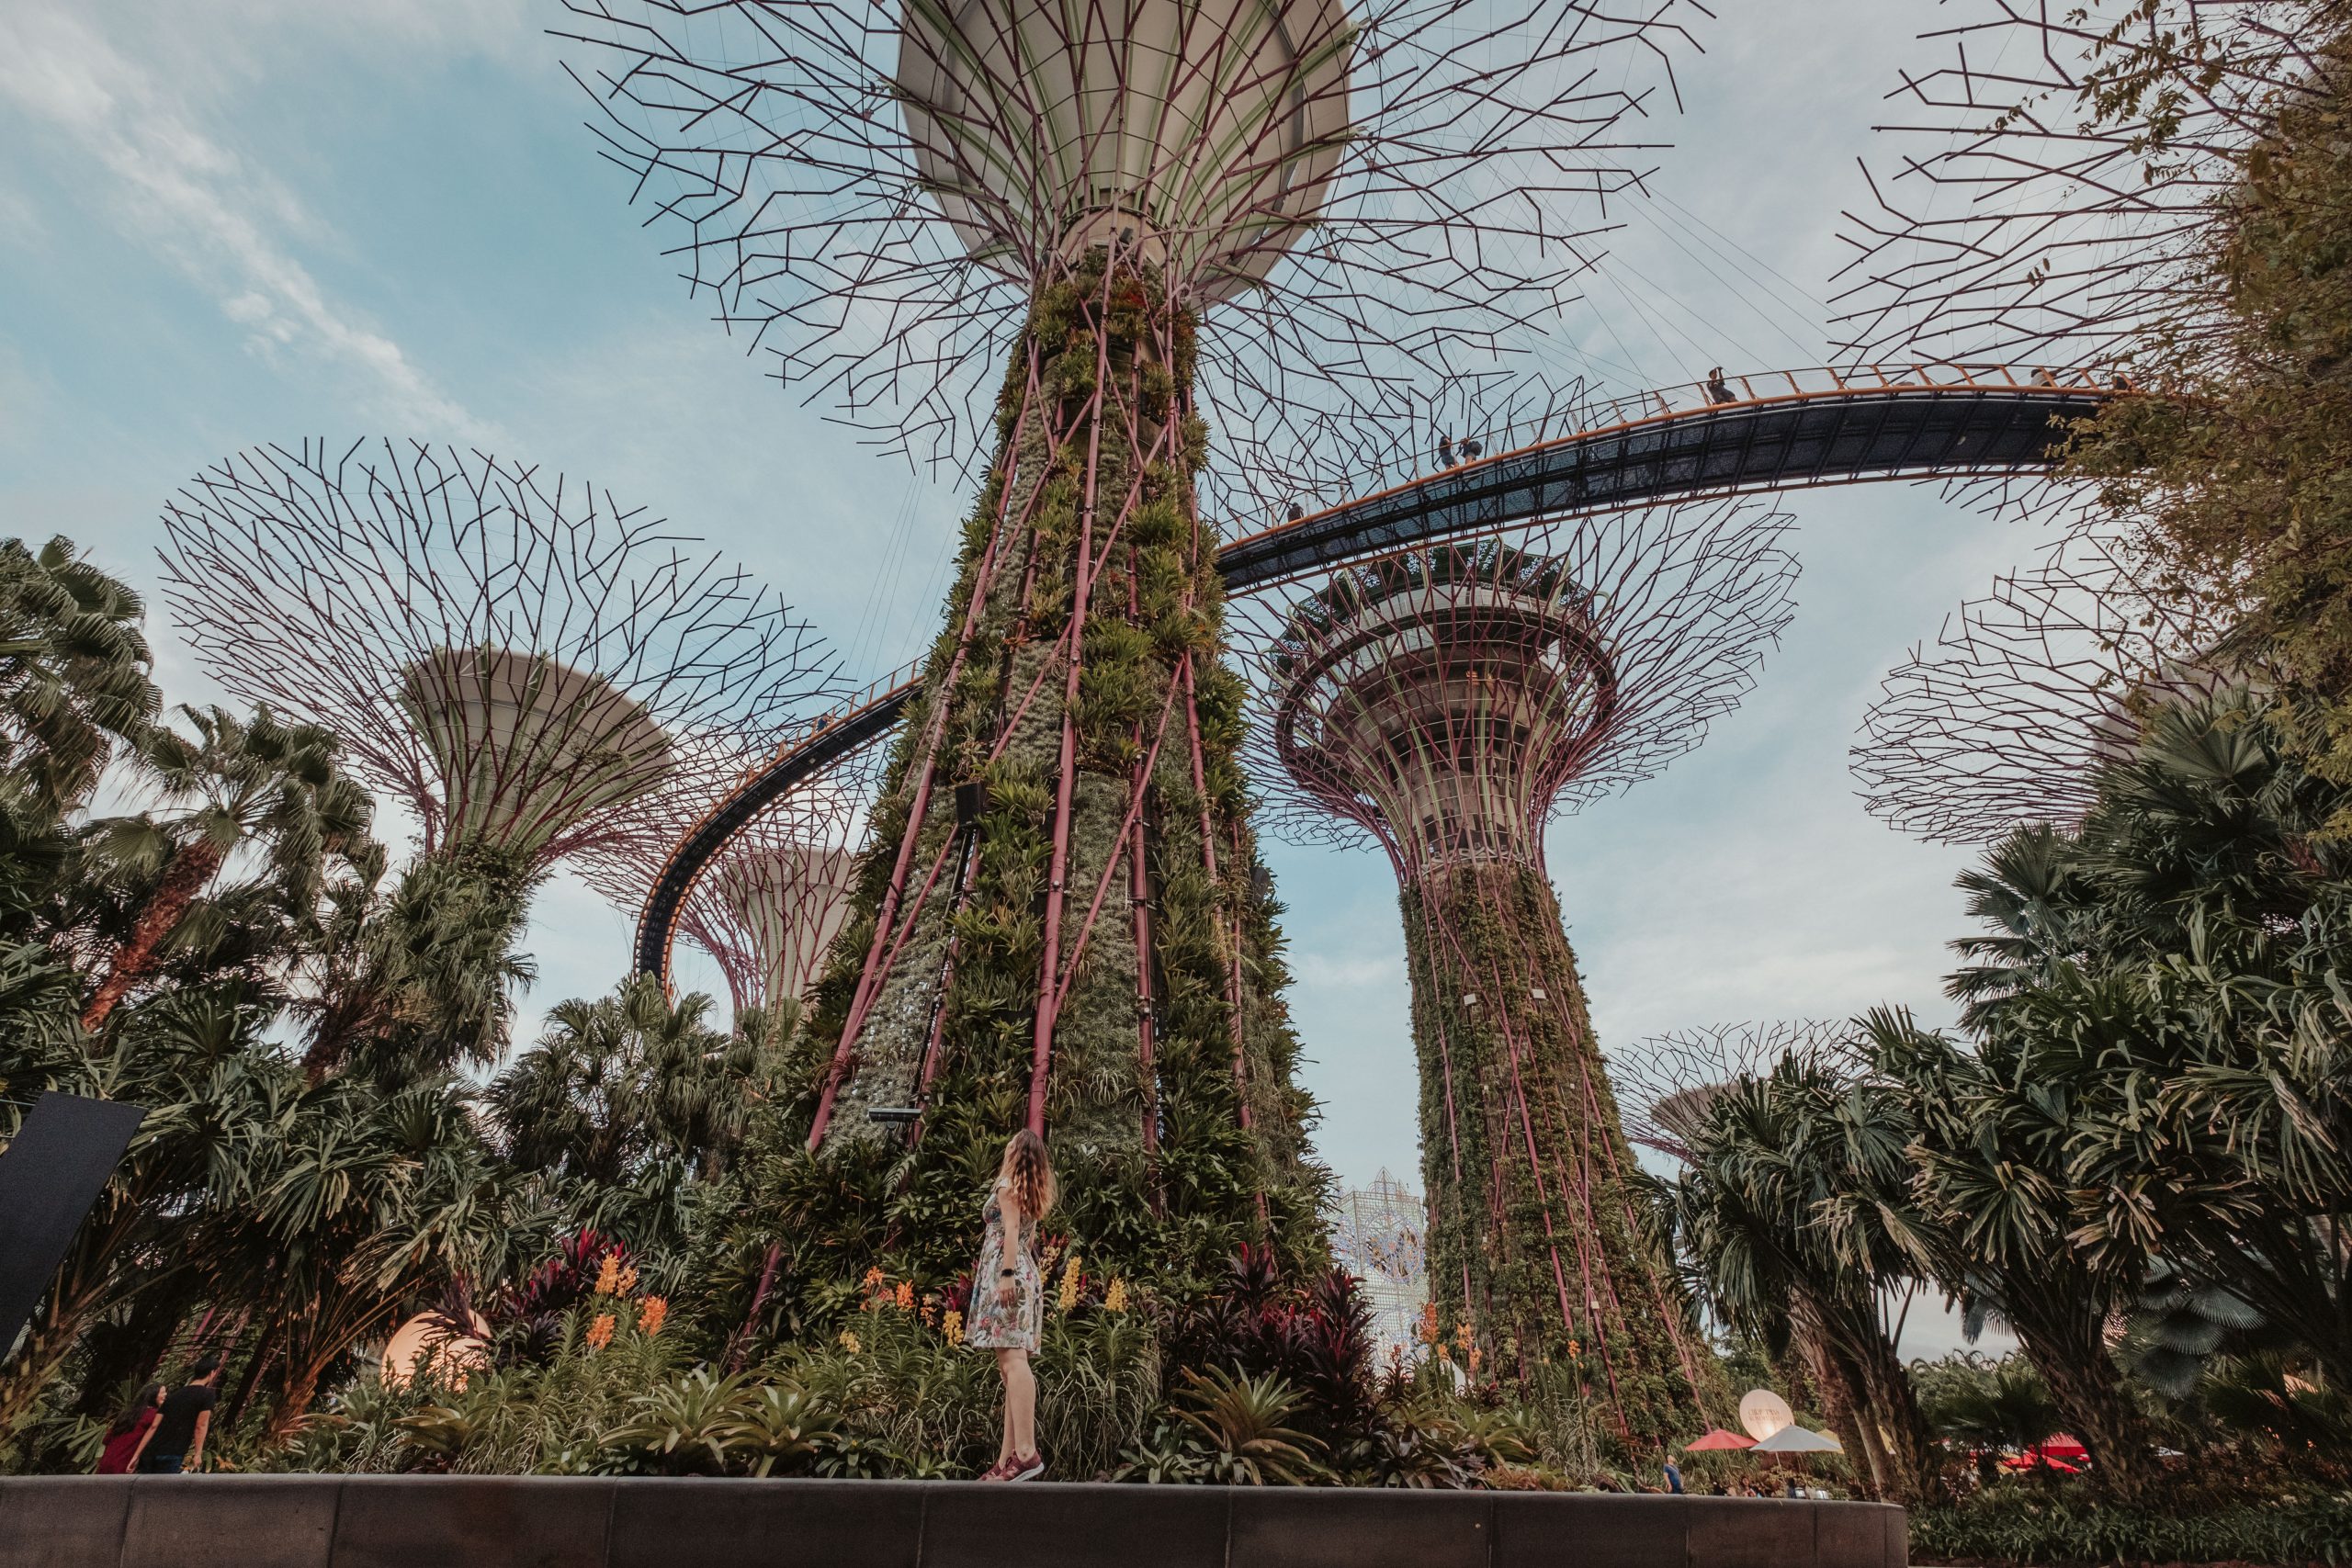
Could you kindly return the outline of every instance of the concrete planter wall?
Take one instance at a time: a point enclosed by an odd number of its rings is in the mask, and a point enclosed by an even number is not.
[[[1878,1505],[1668,1496],[881,1482],[303,1476],[0,1479],[0,1568],[1067,1568],[1108,1563],[1128,1568],[1905,1568],[1905,1529],[1902,1509]]]

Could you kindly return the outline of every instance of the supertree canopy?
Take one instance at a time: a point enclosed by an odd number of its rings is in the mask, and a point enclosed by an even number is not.
[[[1643,100],[1627,73],[1678,31],[1667,13],[1487,0],[1382,0],[1359,14],[1330,0],[1122,0],[1075,8],[1030,0],[569,0],[607,152],[636,175],[639,197],[682,226],[687,274],[799,384],[916,457],[959,464],[978,455],[970,406],[994,390],[984,483],[965,530],[945,617],[883,776],[844,927],[807,1010],[808,1090],[758,1210],[771,1261],[811,1305],[868,1263],[944,1284],[967,1265],[988,1171],[1008,1134],[1023,1123],[1051,1135],[1073,1238],[1103,1270],[1180,1283],[1207,1280],[1240,1242],[1263,1238],[1293,1264],[1322,1254],[1321,1173],[1309,1156],[1280,948],[1239,761],[1245,689],[1225,662],[1216,531],[1200,517],[1204,484],[1245,516],[1396,459],[1417,398],[1450,377],[1498,374],[1498,346],[1560,305],[1602,215],[1575,209],[1628,184],[1615,125]]]
[[[1638,1219],[1634,1168],[1545,864],[1543,829],[1556,811],[1652,773],[1746,692],[1763,649],[1790,616],[1794,562],[1780,547],[1786,519],[1747,502],[1565,521],[1523,545],[1464,542],[1349,569],[1257,626],[1266,775],[1288,778],[1290,821],[1376,837],[1397,869],[1412,987],[1432,1289],[1444,1325],[1520,1375],[1562,1362],[1615,1413],[1620,1437],[1645,1449],[1683,1427],[1724,1391],[1668,1265]]]
[[[176,623],[208,671],[232,693],[330,728],[362,777],[415,814],[423,852],[404,877],[404,898],[423,915],[464,910],[465,939],[493,959],[512,948],[533,889],[557,863],[627,840],[635,804],[673,779],[703,772],[731,734],[777,730],[804,705],[831,691],[831,660],[808,628],[739,571],[682,552],[678,536],[588,486],[492,457],[390,443],[254,448],[206,471],[165,504],[164,581]],[[503,1045],[503,998],[484,999],[451,1055],[492,1056]]]
[[[2080,536],[2064,540],[2036,569],[1998,579],[1988,596],[1962,605],[1931,649],[1919,649],[1885,677],[1882,696],[1865,714],[1850,763],[1868,809],[1897,829],[1932,841],[1983,845],[2027,824],[2076,824],[2095,800],[2098,764],[2129,753],[2154,707],[2212,694],[2229,682],[2226,661],[2211,653],[2226,628],[2226,610],[2215,603],[2143,591],[2129,547],[2112,537]]]
[[[1610,1070],[1618,1090],[1628,1137],[1634,1143],[1686,1162],[1724,1089],[1739,1079],[1769,1074],[1784,1056],[1813,1060],[1839,1050],[1846,1027],[1826,1020],[1792,1020],[1700,1027],[1652,1036],[1610,1059]]]
[[[1847,346],[1862,358],[1894,353],[1985,355],[2070,366],[2129,361],[2155,320],[2167,350],[2214,327],[2221,305],[2211,265],[2218,198],[2238,179],[2245,153],[2274,127],[2279,107],[2313,76],[2336,0],[1972,0],[1931,37],[1950,43],[1949,64],[1906,74],[1896,98],[1905,118],[1882,130],[1900,149],[1890,171],[1871,175],[1877,209],[1850,215],[1848,238],[1859,253],[1844,271]]]
[[[1213,425],[1218,457],[1199,479],[1214,513],[1262,519],[1302,493],[1345,494],[1415,460],[1396,440],[1441,397],[1475,406],[1484,387],[1531,418],[1578,395],[1576,386],[1544,387],[1530,404],[1524,353],[1599,257],[1607,198],[1639,186],[1652,140],[1639,130],[1683,44],[1689,0],[1636,7],[1532,0],[1124,0],[1077,7],[1023,0],[568,0],[568,36],[594,49],[576,73],[600,101],[603,149],[683,238],[673,253],[730,331],[742,330],[786,385],[836,402],[883,446],[958,468],[985,456],[996,369],[1021,337],[1035,296],[1110,245],[1202,328],[1184,396]]]

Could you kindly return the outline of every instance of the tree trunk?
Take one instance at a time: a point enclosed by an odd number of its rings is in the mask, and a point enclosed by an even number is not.
[[[1890,1476],[1886,1456],[1874,1430],[1861,1412],[1861,1401],[1848,1371],[1832,1353],[1817,1316],[1801,1296],[1792,1300],[1790,1314],[1794,1345],[1808,1379],[1818,1392],[1824,1421],[1847,1447],[1858,1483],[1873,1501],[1890,1496]],[[1804,1402],[1792,1399],[1792,1406]]]
[[[111,954],[105,975],[82,1015],[81,1023],[85,1032],[96,1032],[133,985],[153,966],[160,946],[224,862],[225,851],[201,840],[178,849],[133,924],[130,936]]]
[[[1875,1424],[1875,1435],[1884,1444],[1891,1500],[1909,1505],[1933,1504],[1945,1500],[1937,1447],[1917,1407],[1907,1374],[1880,1325],[1874,1302],[1866,1301],[1841,1308],[1815,1303],[1833,1353],[1846,1360],[1859,1397],[1858,1421]]]
[[[2041,1374],[2072,1435],[2084,1444],[2092,1461],[2088,1484],[2096,1492],[2119,1504],[2134,1505],[2145,1500],[2162,1479],[2146,1423],[2121,1388],[2120,1377],[2104,1344],[2103,1317],[2085,1323],[2079,1314],[2012,1314],[2008,1318],[2028,1358]]]

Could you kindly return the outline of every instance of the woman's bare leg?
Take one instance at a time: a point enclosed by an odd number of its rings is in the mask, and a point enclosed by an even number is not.
[[[1024,1355],[1017,1350],[1000,1348],[993,1352],[1005,1395],[1001,1422],[1001,1436],[999,1462],[1008,1461],[1022,1451],[1014,1445],[1014,1406],[1013,1389],[1017,1375],[1014,1370],[1014,1359]]]
[[[1035,1422],[1036,1383],[1024,1349],[1000,1350],[1000,1367],[1005,1386],[1006,1440],[1012,1456],[1026,1457],[1036,1453]]]

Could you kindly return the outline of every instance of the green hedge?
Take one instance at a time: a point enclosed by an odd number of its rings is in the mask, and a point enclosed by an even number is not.
[[[2078,1502],[2022,1497],[1984,1499],[1962,1506],[1912,1510],[1909,1546],[1914,1561],[2071,1564],[2245,1562],[2271,1565],[2352,1563],[2352,1498],[2241,1506],[2176,1516],[2093,1506]]]

